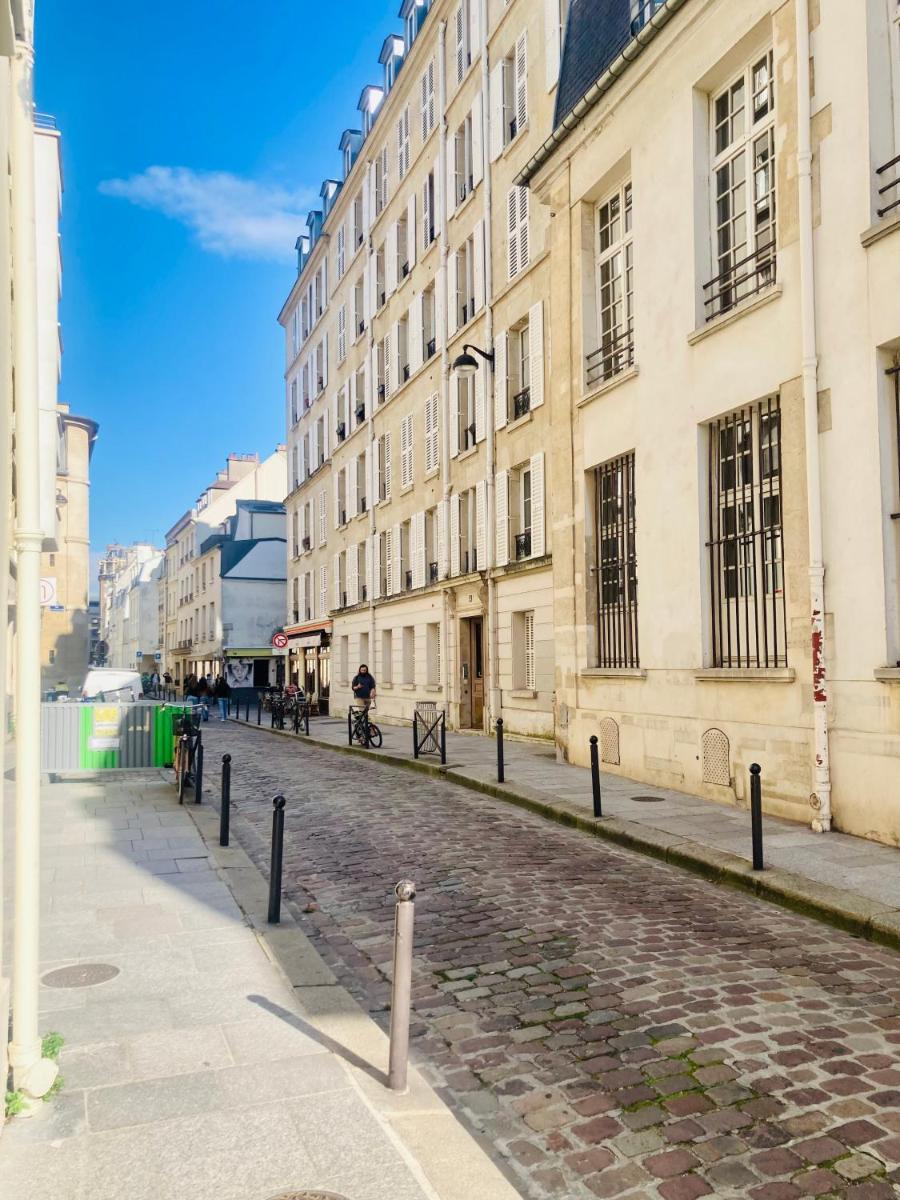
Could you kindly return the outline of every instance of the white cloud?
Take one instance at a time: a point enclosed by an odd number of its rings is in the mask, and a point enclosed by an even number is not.
[[[227,172],[204,172],[182,167],[153,166],[126,179],[113,179],[100,182],[99,189],[103,194],[124,198],[141,207],[156,210],[180,222],[193,232],[203,249],[225,256],[272,259],[290,258],[297,237],[305,227],[307,209],[316,202],[316,194],[310,189],[290,190],[280,186],[242,178]]]

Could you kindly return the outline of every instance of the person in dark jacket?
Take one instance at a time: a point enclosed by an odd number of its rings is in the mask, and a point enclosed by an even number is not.
[[[361,707],[368,710],[374,702],[376,697],[376,682],[374,676],[369,672],[366,664],[361,664],[358,672],[354,677],[351,686],[354,698]]]
[[[223,676],[217,675],[213,688],[213,694],[218,704],[220,719],[225,722],[228,718],[228,700],[232,691]]]

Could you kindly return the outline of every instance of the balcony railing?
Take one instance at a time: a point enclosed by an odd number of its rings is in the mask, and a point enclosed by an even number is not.
[[[367,512],[367,499],[365,495],[360,495],[358,498],[358,513],[361,514]]]
[[[530,387],[525,387],[513,396],[513,420],[518,419],[526,415],[530,410],[531,405],[530,400]]]
[[[897,170],[893,179],[882,182],[882,177],[892,170],[900,167],[900,154],[892,159],[876,170],[876,180],[880,185],[877,193],[879,197],[893,197],[885,206],[877,208],[877,214],[880,219],[884,218],[888,213],[900,207],[900,192],[893,190],[900,187],[900,170]]]
[[[705,315],[707,321],[732,309],[743,301],[775,283],[776,271],[775,243],[773,239],[732,264],[703,286]]]
[[[357,423],[362,423],[365,419],[366,416],[365,405],[361,404],[356,407],[355,412]]]
[[[436,337],[432,337],[426,342],[425,353],[425,359],[427,360],[435,354],[436,350]]]
[[[460,305],[460,319],[459,323],[461,327],[466,324],[472,314],[470,312],[470,306],[468,302],[465,302]]]
[[[337,439],[339,443],[344,441],[346,436],[346,427],[344,422],[339,422],[336,429]]]
[[[339,513],[339,524],[343,525],[347,524],[347,514],[346,509],[342,507]]]
[[[595,386],[610,379],[633,365],[634,360],[633,330],[630,324],[615,336],[603,336],[601,346],[586,356],[586,380],[588,387]]]
[[[474,423],[460,429],[460,450],[465,451],[475,446],[476,442],[476,427]]]
[[[358,335],[360,336],[364,333],[365,329],[365,320],[360,320],[357,325]]]
[[[409,380],[410,376],[410,367],[408,363],[405,363],[402,368],[402,377],[404,382]]]
[[[383,402],[385,398],[386,394],[386,385],[383,383],[378,385],[377,393],[379,401]]]
[[[412,590],[413,584],[413,574],[412,570],[405,570],[405,590]]]
[[[428,567],[429,583],[434,583],[438,581],[438,562],[429,562]]]
[[[311,538],[307,536],[302,539],[302,547],[304,551],[309,551],[311,548]]]
[[[341,595],[341,603],[340,608],[347,608],[347,592],[342,590]]]
[[[530,530],[527,530],[515,536],[515,556],[517,561],[530,557],[532,540]]]
[[[409,275],[410,269],[410,265],[408,261],[407,261],[402,264],[401,269],[401,278],[405,278]]]
[[[360,593],[362,601],[367,601],[367,586],[364,582],[360,588]]]
[[[470,550],[461,551],[460,558],[460,567],[463,574],[476,571],[478,569],[477,562],[477,549],[473,548]]]
[[[518,124],[517,117],[513,116],[508,123],[508,141],[512,141],[516,137],[518,130]]]

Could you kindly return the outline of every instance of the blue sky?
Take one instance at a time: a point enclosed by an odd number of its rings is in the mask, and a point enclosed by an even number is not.
[[[294,279],[293,242],[324,178],[339,172],[338,140],[343,129],[355,124],[355,105],[363,85],[381,78],[377,56],[386,33],[400,29],[399,0],[344,0],[339,8],[290,0],[145,2],[132,5],[42,0],[37,4],[36,107],[57,117],[63,137],[63,378],[60,397],[75,411],[98,419],[101,427],[92,465],[91,538],[95,553],[110,541],[162,540],[166,530],[193,501],[231,451],[268,453],[283,438],[283,347],[275,317]]]

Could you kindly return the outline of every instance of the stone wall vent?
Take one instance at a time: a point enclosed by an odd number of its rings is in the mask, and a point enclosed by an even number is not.
[[[731,786],[730,748],[729,740],[724,732],[716,728],[710,728],[702,735],[702,774],[703,782],[722,786]]]

